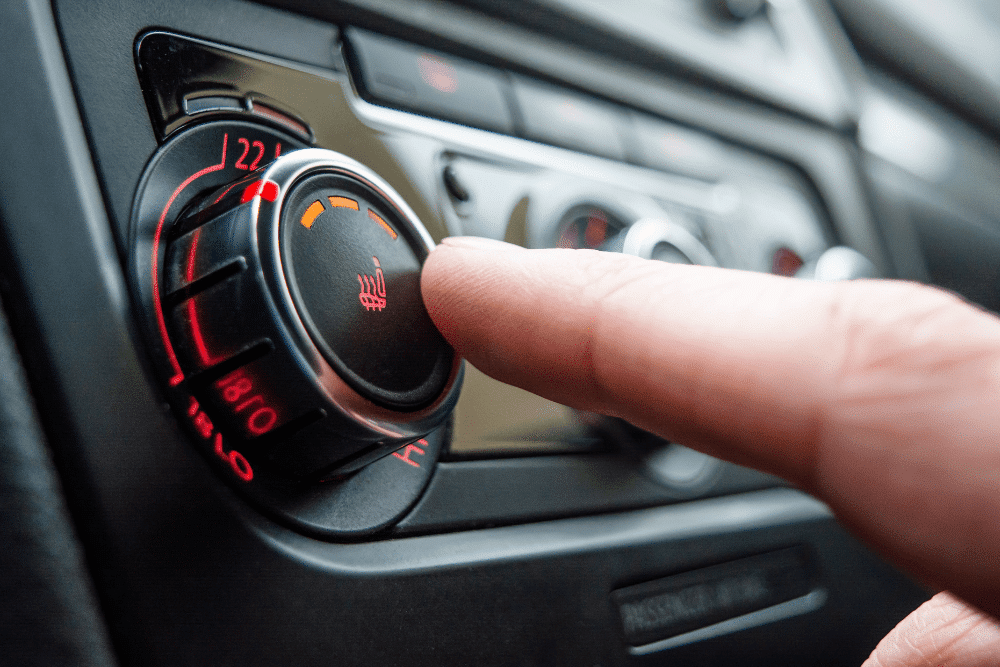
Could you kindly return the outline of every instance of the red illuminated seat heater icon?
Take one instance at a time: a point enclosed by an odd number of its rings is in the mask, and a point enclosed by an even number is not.
[[[375,310],[382,311],[387,304],[384,277],[378,258],[373,256],[372,258],[376,268],[374,276],[366,274],[357,274],[360,287],[359,300],[366,310],[371,311]]]

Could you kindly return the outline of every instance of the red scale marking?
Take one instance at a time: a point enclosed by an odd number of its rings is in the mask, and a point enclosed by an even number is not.
[[[168,360],[174,373],[168,383],[172,386],[176,386],[184,379],[184,375],[168,335],[165,319],[162,308],[158,271],[158,260],[159,246],[167,215],[170,208],[181,192],[197,179],[205,175],[225,168],[228,137],[228,132],[224,137],[222,149],[222,155],[220,163],[206,167],[193,174],[183,181],[173,192],[167,202],[160,216],[153,240],[151,269],[153,298],[154,306],[159,332],[163,341]]]
[[[191,298],[186,303],[186,307],[190,324],[192,338],[202,366],[207,367],[213,365],[215,361],[208,352],[198,317],[195,298]],[[196,253],[200,239],[201,229],[195,230],[189,252],[185,274],[185,279],[189,284],[195,280],[194,272],[196,257]]]
[[[222,153],[220,162],[201,169],[184,180],[171,194],[160,215],[154,235],[151,260],[152,294],[158,329],[170,364],[174,374],[169,381],[170,386],[177,386],[185,378],[169,337],[162,307],[158,271],[159,247],[168,213],[178,196],[192,183],[202,176],[225,168],[228,142],[228,132],[223,137]],[[203,438],[212,438],[214,451],[244,483],[252,481],[254,476],[252,467],[243,455],[235,450],[225,451],[222,434],[216,431],[211,420],[194,397],[190,397],[188,412],[194,426]],[[206,366],[211,361],[201,333],[194,307],[194,300],[189,300],[188,305],[193,337],[200,356]],[[244,193],[244,198],[251,187],[255,190],[245,201],[259,195],[272,203],[278,197],[278,186],[272,182],[255,181]],[[195,234],[188,256],[185,277],[188,282],[193,281],[197,246],[201,230]],[[216,201],[217,203],[234,186],[230,186]],[[280,154],[280,143],[275,149],[275,158]]]

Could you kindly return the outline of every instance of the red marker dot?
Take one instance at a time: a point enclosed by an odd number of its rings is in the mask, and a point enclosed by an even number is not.
[[[259,196],[266,201],[273,202],[277,199],[278,193],[278,186],[274,182],[268,181],[263,182],[258,180],[246,186],[241,196],[241,203],[245,203],[251,201],[254,197]]]

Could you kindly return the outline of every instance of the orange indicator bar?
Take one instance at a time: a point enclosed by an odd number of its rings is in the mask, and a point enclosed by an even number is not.
[[[300,221],[303,226],[310,229],[316,218],[324,212],[325,208],[320,200],[316,200],[307,208]]]
[[[368,209],[368,216],[377,223],[390,235],[393,240],[397,240],[397,233],[390,225],[371,209]]]
[[[332,207],[337,208],[341,207],[356,210],[360,210],[357,201],[346,197],[338,196],[329,196],[328,199]]]

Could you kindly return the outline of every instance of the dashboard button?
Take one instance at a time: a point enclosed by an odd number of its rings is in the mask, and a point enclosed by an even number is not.
[[[620,160],[626,158],[626,146],[624,138],[627,123],[625,114],[615,107],[598,102],[589,98],[551,87],[536,84],[515,78],[513,88],[522,118],[524,135],[528,138],[584,151]]]
[[[647,166],[701,177],[716,178],[725,171],[727,151],[721,142],[704,133],[700,132],[640,114],[632,114],[637,140],[637,145],[640,161]]]
[[[375,192],[353,179],[338,174],[322,173],[302,180],[288,196],[280,230],[285,272],[299,313],[325,358],[352,387],[371,401],[395,409],[415,409],[426,406],[441,392],[447,382],[453,354],[423,308],[419,283],[421,260],[402,231],[404,222]]]
[[[514,133],[514,122],[506,92],[507,80],[500,72],[443,54],[352,28],[347,31],[346,37],[359,86],[373,102],[510,134]]]
[[[240,112],[244,111],[244,104],[242,100],[238,98],[230,96],[215,96],[185,97],[183,101],[183,108],[186,114],[193,115],[206,112]]]

